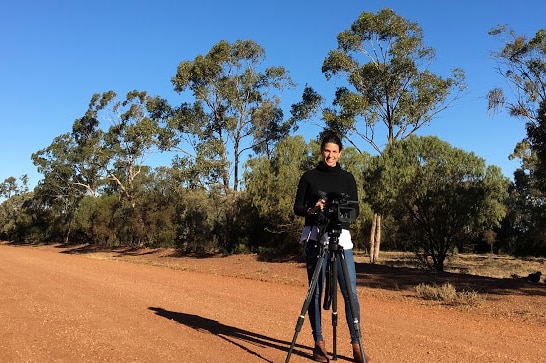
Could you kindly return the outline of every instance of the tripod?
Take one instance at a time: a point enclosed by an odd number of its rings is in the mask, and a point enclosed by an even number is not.
[[[302,326],[311,301],[315,293],[325,260],[327,263],[326,269],[327,273],[326,284],[325,299],[323,307],[327,310],[331,304],[332,310],[333,344],[333,355],[332,360],[337,360],[337,264],[340,260],[346,289],[348,297],[354,330],[357,337],[360,353],[364,363],[366,362],[361,336],[360,325],[355,306],[355,296],[353,295],[344,251],[343,247],[339,245],[339,237],[341,233],[341,223],[329,221],[327,229],[328,235],[328,244],[321,246],[320,254],[317,261],[302,308],[295,327],[295,332],[286,358],[285,363],[289,362],[296,341]],[[306,243],[308,243],[311,232],[310,230]]]

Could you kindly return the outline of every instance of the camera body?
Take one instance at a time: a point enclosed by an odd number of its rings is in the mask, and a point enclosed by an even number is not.
[[[327,201],[324,211],[323,211],[326,217],[332,224],[337,222],[342,223],[346,222],[348,223],[352,223],[356,220],[357,214],[358,201],[349,200],[349,196],[344,193],[328,193],[324,199]]]
[[[338,242],[338,238],[341,234],[342,228],[342,223],[351,223],[356,220],[357,214],[358,201],[349,200],[349,196],[343,193],[323,193],[322,199],[326,201],[325,207],[321,213],[321,218],[325,223],[329,238],[328,249],[333,252],[339,248]]]

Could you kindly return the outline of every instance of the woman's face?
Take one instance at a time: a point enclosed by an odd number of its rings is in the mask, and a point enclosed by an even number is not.
[[[321,152],[322,156],[324,162],[327,166],[332,167],[336,166],[337,162],[338,161],[341,154],[341,152],[339,149],[339,145],[338,145],[334,143],[326,143],[323,148]]]

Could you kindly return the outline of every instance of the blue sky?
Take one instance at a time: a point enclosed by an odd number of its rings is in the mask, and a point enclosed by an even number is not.
[[[233,0],[229,1],[209,0],[192,1],[168,0],[143,1],[139,0],[40,0],[7,1],[1,6],[0,17],[0,182],[8,177],[28,174],[32,188],[41,178],[31,160],[31,154],[50,145],[56,136],[70,131],[74,120],[83,115],[93,94],[113,90],[123,97],[128,90],[138,89],[179,103],[187,100],[173,91],[170,80],[180,62],[205,53],[220,40],[253,39],[266,50],[265,66],[284,66],[298,85],[294,90],[284,93],[282,107],[288,116],[291,104],[298,101],[305,84],[315,87],[327,100],[332,98],[337,83],[326,81],[320,67],[329,50],[336,48],[336,35],[346,29],[364,11],[375,12],[387,6],[408,20],[419,23],[424,32],[424,43],[437,51],[432,71],[446,78],[451,68],[460,67],[466,71],[468,93],[440,115],[420,134],[435,135],[456,147],[473,152],[486,160],[488,165],[498,165],[509,178],[520,163],[507,160],[515,145],[525,134],[524,121],[510,118],[505,114],[488,115],[486,95],[491,88],[507,86],[494,69],[495,63],[489,55],[503,45],[486,33],[498,24],[507,24],[519,34],[532,35],[545,26],[546,1],[542,0],[511,1],[503,0],[461,0],[457,1],[417,0],[368,1],[364,0],[309,1],[285,0]],[[300,128],[299,132],[313,138],[320,131],[318,126],[309,124]]]

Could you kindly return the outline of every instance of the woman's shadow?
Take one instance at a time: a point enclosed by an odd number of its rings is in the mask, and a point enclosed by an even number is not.
[[[154,311],[157,315],[177,322],[202,332],[208,332],[215,335],[260,358],[267,362],[274,362],[245,346],[237,341],[245,341],[263,347],[269,347],[283,351],[288,352],[291,343],[286,341],[281,340],[223,324],[217,321],[196,315],[170,311],[157,307],[149,307],[150,310]],[[311,349],[301,345],[296,345],[299,349],[298,351],[294,350],[294,354],[309,358],[312,358],[312,355],[301,351],[301,349]]]

